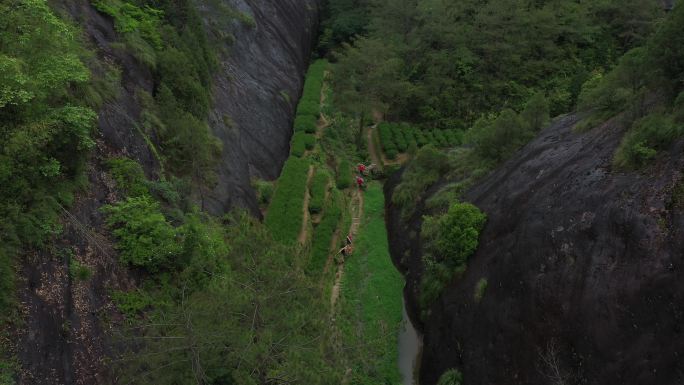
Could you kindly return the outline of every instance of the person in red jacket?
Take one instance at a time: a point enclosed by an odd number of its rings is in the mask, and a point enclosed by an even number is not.
[[[359,188],[363,188],[365,182],[363,178],[359,176],[357,176],[356,181],[357,185]]]
[[[366,167],[366,166],[362,163],[358,165],[358,170],[361,175],[365,175]]]

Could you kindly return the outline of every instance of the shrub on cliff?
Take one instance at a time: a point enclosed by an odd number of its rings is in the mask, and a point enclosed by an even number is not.
[[[415,158],[407,167],[402,177],[401,183],[396,188],[392,198],[393,202],[403,208],[408,208],[411,212],[421,193],[425,191],[429,186],[436,182],[443,173],[447,171],[448,167],[447,158],[445,154],[437,150],[432,146],[425,146],[418,151]]]
[[[437,384],[438,385],[461,385],[463,380],[461,372],[456,369],[449,369],[441,375]]]
[[[434,256],[437,261],[443,261],[453,268],[465,265],[467,258],[477,250],[479,234],[486,220],[486,215],[473,205],[469,203],[453,203],[447,213],[439,216],[425,216],[421,231],[421,237],[425,243],[426,251]]]
[[[658,151],[665,149],[676,139],[684,135],[684,127],[680,124],[676,124],[670,116],[658,113],[655,113],[638,120],[624,137],[615,155],[614,164],[619,167],[628,168],[637,168],[642,166],[657,155]]]
[[[486,215],[473,205],[469,203],[462,203],[456,202],[450,207],[447,213],[437,216],[425,216],[421,231],[421,237],[425,250],[424,262],[425,270],[421,284],[421,303],[425,309],[437,298],[445,286],[456,274],[465,271],[467,260],[476,250],[478,246],[480,233],[486,221]]]
[[[122,262],[144,268],[150,272],[157,272],[171,260],[179,255],[182,249],[180,244],[177,240],[178,234],[176,229],[169,223],[161,212],[159,204],[147,195],[132,197],[115,205],[104,206],[101,210],[107,214],[106,222],[117,239],[116,247],[119,251]]]

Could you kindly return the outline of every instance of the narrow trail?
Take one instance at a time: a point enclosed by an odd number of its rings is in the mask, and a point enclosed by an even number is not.
[[[309,211],[310,191],[310,187],[313,177],[315,168],[312,164],[309,167],[307,179],[307,187],[305,193],[303,208],[301,229],[298,237],[298,241],[301,245],[305,244],[308,238],[309,234],[308,230],[309,228]]]
[[[363,192],[355,188],[350,205],[350,210],[352,215],[352,219],[349,231],[349,233],[354,240],[358,232],[363,214]],[[331,292],[331,317],[334,315],[336,302],[339,298],[341,288],[341,284],[344,273],[344,260],[339,265],[335,276],[335,280]]]

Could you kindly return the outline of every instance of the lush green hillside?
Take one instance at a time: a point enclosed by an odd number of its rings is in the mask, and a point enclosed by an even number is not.
[[[6,343],[5,322],[16,320],[14,287],[16,255],[24,247],[41,247],[53,236],[61,231],[57,219],[63,206],[68,206],[73,200],[74,189],[84,186],[83,171],[84,159],[95,144],[92,138],[96,114],[84,94],[106,97],[93,88],[90,72],[84,63],[87,54],[80,44],[77,29],[56,16],[44,1],[11,1],[0,4],[1,19],[0,24],[0,146],[0,383],[5,384],[12,378],[3,360]]]

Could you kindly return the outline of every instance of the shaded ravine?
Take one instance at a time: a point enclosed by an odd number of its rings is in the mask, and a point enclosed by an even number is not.
[[[404,298],[402,304],[402,325],[399,333],[398,362],[399,368],[402,378],[402,385],[418,385],[417,374],[419,370],[420,357],[422,350],[422,337],[414,327],[406,310],[406,299]]]

